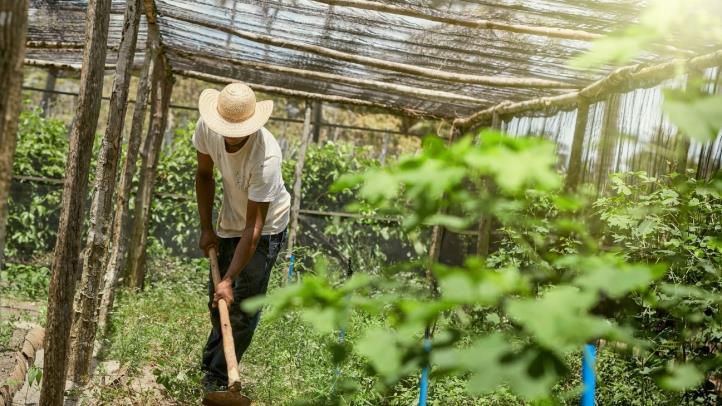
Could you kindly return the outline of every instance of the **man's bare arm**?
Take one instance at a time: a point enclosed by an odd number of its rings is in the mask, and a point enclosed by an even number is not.
[[[199,245],[207,257],[209,248],[215,245],[217,248],[217,238],[213,232],[212,221],[212,212],[215,189],[215,181],[213,175],[213,169],[214,165],[210,156],[197,151],[197,168],[195,180],[196,196],[201,226],[201,235]]]
[[[269,206],[269,202],[255,202],[249,200],[247,205],[246,222],[246,226],[243,232],[241,240],[237,246],[232,260],[225,278],[231,280],[240,273],[248,263],[255,252],[263,230]]]
[[[214,297],[214,307],[220,298],[224,298],[228,304],[233,303],[232,284],[233,280],[246,266],[256,251],[257,245],[260,239],[265,222],[269,206],[269,202],[257,202],[249,200],[247,205],[246,222],[246,226],[244,230],[240,241],[237,245],[230,265],[225,275],[216,288],[216,293]]]

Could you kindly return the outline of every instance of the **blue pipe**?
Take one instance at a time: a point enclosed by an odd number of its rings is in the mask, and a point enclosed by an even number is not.
[[[427,363],[422,369],[420,384],[419,401],[419,406],[426,406],[428,394],[428,388],[429,384],[428,380],[429,370],[429,363]],[[427,330],[425,334],[424,341],[424,351],[428,354],[431,350],[431,341]]]
[[[595,406],[595,395],[596,383],[595,372],[596,344],[586,344],[583,351],[582,366],[582,373],[583,393],[581,399],[581,406]]]
[[[290,260],[287,278],[287,283],[291,283],[292,277],[293,279],[294,269],[294,265],[295,257],[294,255],[290,255]]]

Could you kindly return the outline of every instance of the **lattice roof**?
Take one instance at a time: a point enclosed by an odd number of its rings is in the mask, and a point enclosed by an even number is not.
[[[174,71],[190,71],[236,79],[256,84],[369,101],[391,109],[447,118],[462,117],[504,101],[520,101],[542,96],[552,96],[583,86],[604,75],[607,70],[581,71],[566,66],[568,58],[588,48],[590,39],[630,23],[638,17],[642,2],[635,0],[500,0],[496,1],[474,0],[461,1],[433,0],[390,1],[372,0],[331,1],[293,0],[154,0],[162,44]],[[28,41],[62,42],[58,49],[31,46],[26,53],[28,58],[74,63],[80,63],[87,0],[32,0]],[[125,5],[123,1],[113,1],[109,39],[108,63],[114,63],[121,32]],[[512,26],[493,29],[464,26],[480,19]],[[136,59],[141,62],[147,25],[144,19]],[[553,30],[540,34],[520,33],[518,27],[547,29]],[[368,58],[361,63],[348,59],[346,55]],[[319,48],[341,55],[318,52]],[[497,78],[513,83],[494,83]]]

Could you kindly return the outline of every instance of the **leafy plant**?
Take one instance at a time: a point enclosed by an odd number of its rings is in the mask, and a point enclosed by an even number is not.
[[[10,295],[33,299],[43,299],[47,297],[49,284],[50,271],[48,267],[41,266],[9,263],[5,263],[5,269],[0,271],[0,280],[5,281],[5,285],[0,290],[5,295]]]

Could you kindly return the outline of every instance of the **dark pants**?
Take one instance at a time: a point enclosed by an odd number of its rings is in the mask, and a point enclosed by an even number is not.
[[[253,313],[248,313],[242,310],[241,306],[244,300],[256,296],[266,294],[271,271],[275,263],[278,254],[285,241],[286,231],[275,235],[265,235],[260,238],[256,251],[247,265],[233,281],[233,288],[234,302],[229,308],[229,314],[234,340],[236,356],[239,361],[250,344],[260,318],[260,311]],[[206,376],[206,380],[221,385],[226,385],[228,380],[226,363],[224,355],[220,325],[220,317],[218,309],[212,307],[214,287],[212,281],[212,277],[209,272],[209,281],[208,288],[209,300],[208,305],[210,312],[212,324],[212,328],[203,353],[202,366]],[[220,238],[218,252],[218,259],[220,275],[224,276],[230,264],[240,237],[236,238]]]

